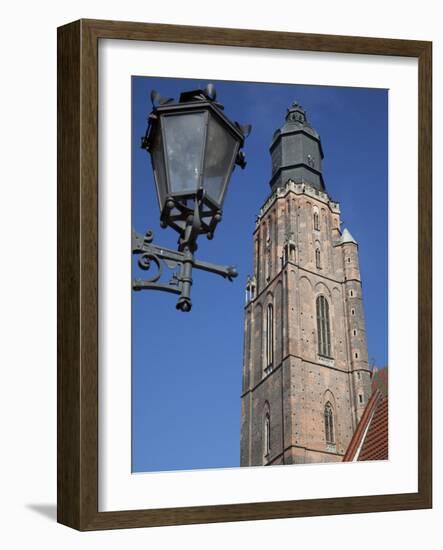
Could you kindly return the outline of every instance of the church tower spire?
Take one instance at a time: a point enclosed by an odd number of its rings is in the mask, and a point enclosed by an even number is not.
[[[322,160],[324,156],[319,135],[309,122],[305,110],[296,100],[288,109],[283,126],[274,133],[270,148],[272,163],[271,190],[290,179],[296,183],[306,183],[319,190],[324,191],[325,187],[322,172]]]
[[[298,103],[293,103],[287,112],[284,125],[275,132],[270,149],[272,160],[271,193],[259,212],[254,233],[254,274],[248,279],[245,322],[241,436],[241,466],[338,461],[342,459],[370,396],[371,389],[357,242],[347,230],[341,231],[340,207],[326,192],[322,172],[323,153],[319,135],[308,123],[306,112]]]

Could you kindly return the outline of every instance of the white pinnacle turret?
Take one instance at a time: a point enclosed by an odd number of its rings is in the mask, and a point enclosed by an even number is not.
[[[341,244],[346,243],[352,243],[357,244],[357,242],[353,237],[347,228],[345,228],[341,236],[340,241]]]

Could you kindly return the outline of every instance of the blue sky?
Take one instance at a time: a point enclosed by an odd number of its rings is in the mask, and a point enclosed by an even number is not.
[[[252,271],[252,235],[255,217],[270,191],[269,183],[271,168],[269,145],[274,131],[283,124],[287,107],[296,99],[307,110],[308,119],[321,136],[324,155],[323,171],[326,188],[331,197],[340,202],[343,221],[359,244],[367,334],[370,361],[382,367],[387,364],[387,208],[388,90],[280,84],[266,84],[215,81],[218,100],[225,105],[226,115],[239,122],[252,124],[252,132],[246,142],[245,151],[248,164],[245,171],[235,168],[225,202],[223,220],[218,226],[213,240],[200,239],[197,257],[214,263],[236,265],[240,274],[232,283],[213,275],[195,270],[192,291],[193,310],[188,314],[175,310],[176,295],[147,291],[133,293],[132,302],[132,465],[133,471],[156,471],[239,466],[241,372],[242,367],[244,287],[247,275]],[[151,109],[150,92],[154,88],[164,96],[178,98],[180,92],[206,86],[208,82],[196,80],[132,77],[132,203],[133,227],[140,233],[153,228],[156,243],[176,249],[177,234],[170,229],[160,230],[158,209],[149,155],[138,146],[146,128],[146,118]]]

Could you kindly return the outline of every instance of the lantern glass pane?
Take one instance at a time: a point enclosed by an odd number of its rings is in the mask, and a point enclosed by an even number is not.
[[[170,192],[174,194],[177,193],[191,193],[196,192],[200,184],[203,155],[205,132],[205,113],[190,113],[165,116],[162,121],[164,127],[165,149],[168,169]]]
[[[162,210],[167,194],[167,190],[166,173],[163,153],[161,127],[158,125],[150,148],[151,158],[154,174],[157,191],[157,194],[159,202],[160,210]]]
[[[203,186],[209,196],[221,207],[224,198],[225,182],[230,176],[232,169],[234,158],[238,148],[238,142],[233,136],[214,116],[210,115],[209,118],[206,149],[205,154],[204,180]]]

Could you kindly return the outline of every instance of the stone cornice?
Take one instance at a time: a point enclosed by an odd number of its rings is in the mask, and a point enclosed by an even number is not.
[[[297,448],[302,449],[309,452],[314,452],[327,455],[337,456],[344,457],[345,453],[343,452],[334,452],[326,450],[311,448],[301,445],[288,445],[284,450],[273,457],[272,460],[266,463],[265,466],[269,465],[269,466],[273,465],[276,460],[284,456],[284,454],[292,448]]]
[[[321,363],[317,362],[307,359],[295,354],[288,353],[276,367],[272,369],[269,373],[264,376],[253,386],[241,394],[241,398],[245,397],[249,393],[251,393],[262,384],[271,376],[282,368],[283,364],[287,359],[291,358],[298,359],[306,363],[317,366],[330,369],[339,372],[343,374],[351,375],[357,372],[367,372],[371,374],[371,369],[358,368],[345,370],[325,363]]]
[[[247,303],[245,304],[244,309],[246,309],[252,304],[258,301],[261,296],[268,291],[270,286],[283,274],[288,265],[293,266],[300,270],[305,272],[325,279],[331,282],[338,284],[344,284],[350,282],[356,282],[362,286],[362,280],[355,278],[351,278],[340,280],[335,279],[300,266],[294,262],[289,259],[286,263],[267,284],[262,290],[258,291],[255,297]]]
[[[289,179],[283,187],[277,187],[266,200],[259,212],[256,223],[256,227],[253,233],[257,231],[260,221],[266,214],[277,199],[286,197],[291,192],[297,195],[305,195],[321,202],[327,206],[332,213],[340,214],[340,208],[339,203],[330,199],[329,195],[325,192],[319,191],[310,186],[308,183],[296,183]]]

